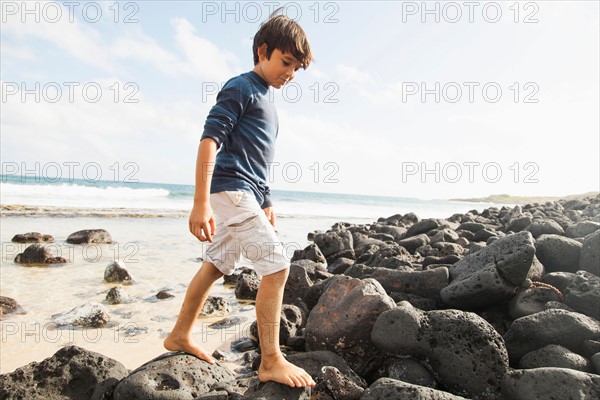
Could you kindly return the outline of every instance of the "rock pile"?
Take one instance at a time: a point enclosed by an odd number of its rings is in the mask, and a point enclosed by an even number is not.
[[[211,366],[188,355],[169,353],[150,361],[124,377],[122,371],[114,372],[112,398],[198,399],[331,399],[335,400],[420,399],[542,400],[556,398],[585,399],[600,398],[600,196],[583,200],[559,201],[455,214],[446,219],[421,219],[412,213],[381,218],[368,226],[338,222],[328,231],[308,234],[313,244],[294,254],[284,295],[280,341],[289,360],[307,370],[318,384],[314,389],[295,389],[271,382],[263,384],[245,375],[233,375],[219,363]],[[36,385],[35,379],[19,370],[0,377],[0,391],[5,399],[27,396]],[[239,298],[254,300],[260,281],[251,271],[245,271],[236,278],[229,278]],[[260,362],[254,337],[237,342],[234,349],[246,351],[242,358],[247,370],[256,370]],[[88,383],[85,398],[96,398],[108,385],[97,388],[103,378]]]

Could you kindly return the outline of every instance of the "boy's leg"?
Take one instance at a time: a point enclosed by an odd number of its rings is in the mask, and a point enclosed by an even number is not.
[[[272,274],[263,276],[256,299],[256,311],[261,350],[261,363],[258,374],[261,382],[274,381],[294,387],[314,386],[315,382],[305,370],[296,366],[285,360],[280,350],[279,345],[280,322],[284,288],[289,272],[288,268]]]
[[[172,331],[164,341],[164,346],[167,350],[174,351],[182,351],[191,354],[212,364],[214,362],[213,358],[200,347],[193,342],[191,335],[193,326],[208,296],[214,282],[224,275],[210,262],[203,262],[202,266],[192,279],[189,285],[176,323]]]

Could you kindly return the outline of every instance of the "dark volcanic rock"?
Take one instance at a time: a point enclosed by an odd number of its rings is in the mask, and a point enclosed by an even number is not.
[[[550,234],[563,235],[564,231],[562,227],[554,220],[534,220],[527,228],[531,233],[534,238],[537,238],[544,234]]]
[[[544,275],[540,280],[540,282],[548,284],[556,288],[564,294],[564,292],[567,287],[571,282],[575,276],[575,273],[565,272],[554,272]]]
[[[311,397],[310,392],[310,388],[292,388],[292,387],[274,382],[267,382],[259,385],[259,387],[252,393],[244,395],[243,399],[250,400],[270,400],[274,399],[289,400],[309,400]]]
[[[534,262],[535,249],[532,238],[529,232],[520,232],[499,239],[483,249],[473,254],[469,254],[450,268],[450,275],[452,280],[449,285],[442,289],[440,293],[443,302],[453,307],[465,309],[472,309],[481,308],[507,301],[513,297],[515,288],[521,286],[528,277],[531,268]]]
[[[202,316],[223,316],[231,313],[232,309],[231,304],[221,297],[215,296],[209,296],[204,304],[200,314]]]
[[[110,398],[115,387],[119,381],[128,375],[127,369],[120,363],[98,353],[92,352],[76,346],[68,346],[60,349],[52,356],[38,363],[34,362],[17,369],[12,373],[0,375],[0,398],[8,400],[17,399],[56,399],[101,400]]]
[[[359,400],[364,390],[364,388],[358,385],[342,373],[337,368],[330,366],[324,366],[314,380],[318,383],[315,387],[315,392],[321,392],[331,396],[334,399],[355,400]]]
[[[564,292],[565,298],[564,303],[576,310],[597,320],[600,321],[600,277],[585,271],[578,271],[567,287]]]
[[[20,264],[34,264],[32,265],[41,264],[48,264],[65,263],[70,261],[62,257],[54,257],[51,251],[46,247],[42,245],[38,244],[32,244],[25,249],[22,253],[17,254],[14,260],[15,263]]]
[[[429,244],[430,238],[425,234],[415,235],[417,236],[408,237],[404,238],[396,242],[403,247],[411,253],[415,253],[413,252],[420,247]]]
[[[567,272],[576,272],[579,268],[579,261],[582,244],[575,240],[558,235],[543,235],[537,239],[536,246],[536,255],[544,266],[547,272],[556,272],[560,271]]]
[[[22,234],[17,234],[12,238],[11,242],[22,243],[31,243],[50,242],[54,242],[54,236],[47,234],[42,234],[38,232],[30,232]]]
[[[524,400],[562,400],[566,399],[581,400],[600,398],[600,376],[570,369],[556,368],[538,368],[534,369],[514,370],[509,372],[505,377],[502,383],[502,393],[505,399]]]
[[[107,266],[104,273],[104,280],[107,282],[115,282],[119,283],[132,284],[132,278],[128,271],[125,269],[125,265],[121,261],[117,260]]]
[[[10,314],[14,313],[19,314],[26,314],[26,311],[19,305],[17,301],[9,297],[4,296],[0,296],[0,317]]]
[[[549,288],[543,287],[533,287],[520,292],[512,299],[509,305],[509,313],[511,318],[515,319],[545,310],[545,304],[550,301],[560,301],[561,299],[559,294],[555,291]]]
[[[261,280],[253,270],[249,273],[241,273],[238,278],[236,284],[235,292],[236,298],[246,300],[255,300],[259,289]]]
[[[343,257],[338,259],[327,267],[328,272],[332,273],[333,274],[343,274],[348,268],[352,266],[355,262],[354,260],[347,258]]]
[[[215,384],[232,381],[235,379],[234,375],[225,367],[218,362],[212,365],[193,356],[179,352],[166,353],[144,364],[135,370],[118,384],[114,392],[114,400],[183,399],[191,399],[203,394],[208,393]]]
[[[103,243],[112,243],[112,239],[110,234],[106,230],[102,229],[92,229],[90,230],[83,230],[75,232],[68,236],[67,243],[74,244],[78,244]]]
[[[416,223],[409,227],[405,235],[406,238],[422,234],[439,227],[439,224],[437,220],[429,218],[430,219],[424,219]]]
[[[124,290],[120,287],[112,287],[107,294],[106,298],[106,302],[111,305],[120,304],[124,301],[128,299],[129,299],[129,297]]]
[[[351,233],[345,230],[339,231],[331,231],[324,233],[317,233],[314,237],[314,241],[325,257],[328,264],[332,263],[341,257],[344,257],[354,259],[355,257],[353,246],[353,239]]]
[[[377,280],[388,293],[399,292],[414,294],[423,297],[438,299],[440,291],[448,284],[449,273],[447,268],[443,267],[430,270],[418,271],[402,271],[384,268],[374,268],[365,266],[361,264],[356,264],[346,270],[345,275],[361,279],[370,278]]]
[[[318,263],[326,265],[326,261],[325,257],[317,245],[313,243],[301,250],[296,250],[294,253],[290,262],[294,262],[294,261],[307,259]]]
[[[427,358],[442,384],[453,393],[463,394],[471,397],[498,398],[502,378],[508,369],[508,356],[501,336],[484,320],[476,314],[455,310],[445,310],[424,312],[406,304],[381,314],[373,327],[372,340],[379,349],[388,353],[410,355]]]
[[[568,368],[585,372],[591,372],[591,365],[590,361],[578,354],[571,351],[563,346],[557,345],[548,345],[540,349],[535,350],[524,355],[519,362],[519,367],[523,369],[528,369],[546,367]]]
[[[504,336],[505,341],[511,361],[516,364],[525,354],[551,344],[561,345],[579,353],[583,341],[600,337],[600,323],[585,315],[558,309],[550,309],[521,318],[514,321]]]
[[[361,280],[343,276],[334,276],[326,290],[321,296],[318,303],[309,314],[305,332],[306,343],[309,350],[331,350],[342,356],[350,366],[361,375],[373,367],[373,363],[379,355],[371,340],[370,333],[374,323],[380,313],[394,308],[395,304],[376,280],[372,279]]]
[[[156,298],[160,300],[163,300],[175,297],[174,295],[169,292],[165,290],[161,290],[156,294]]]
[[[291,304],[298,298],[303,298],[308,289],[313,285],[313,281],[309,278],[307,270],[303,266],[296,262],[292,262],[290,266],[290,271],[285,285],[283,303]]]
[[[599,230],[600,230],[600,223],[592,221],[582,221],[568,227],[565,233],[568,237],[572,238],[576,238],[585,237],[590,234]]]
[[[364,391],[360,400],[398,400],[402,399],[419,400],[468,400],[462,397],[438,390],[412,384],[389,378],[380,378],[371,385],[368,389]]]
[[[579,263],[579,268],[586,271],[590,272],[596,275],[596,276],[600,276],[600,231],[596,231],[585,239],[582,245]]]
[[[394,356],[387,356],[380,366],[369,379],[369,381],[375,381],[381,378],[389,378],[416,385],[434,388],[437,386],[433,375],[430,370],[414,359]]]
[[[108,322],[110,318],[105,308],[102,304],[94,302],[88,302],[81,306],[74,308],[68,312],[52,315],[52,318],[58,326],[74,326],[91,327],[96,328],[105,326]]]

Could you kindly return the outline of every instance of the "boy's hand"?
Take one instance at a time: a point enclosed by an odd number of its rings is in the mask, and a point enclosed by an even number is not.
[[[274,228],[275,226],[275,213],[272,207],[268,207],[263,209],[268,219],[272,225]]]
[[[212,242],[212,237],[215,233],[215,222],[213,212],[208,202],[203,204],[195,204],[191,212],[189,220],[189,226],[190,232],[202,242],[207,241]]]

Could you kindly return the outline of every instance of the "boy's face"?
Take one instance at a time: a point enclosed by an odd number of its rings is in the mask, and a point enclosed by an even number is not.
[[[291,53],[283,53],[278,49],[274,49],[269,60],[266,56],[267,46],[265,43],[258,48],[259,61],[254,69],[271,87],[280,88],[293,79],[297,70],[302,67],[302,63],[295,58]]]

